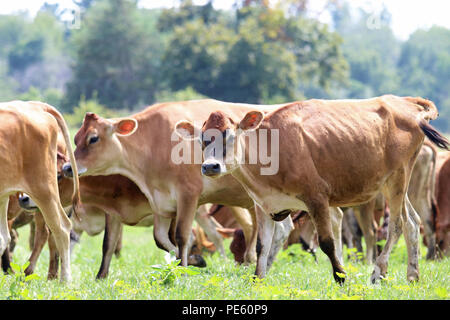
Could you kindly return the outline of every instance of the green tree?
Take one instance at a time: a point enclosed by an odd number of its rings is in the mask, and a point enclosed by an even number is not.
[[[332,14],[335,27],[337,31],[344,39],[342,47],[344,55],[350,66],[350,80],[346,89],[343,94],[344,97],[353,98],[362,98],[398,92],[400,80],[397,71],[397,62],[400,54],[401,42],[394,35],[390,26],[390,14],[385,10],[380,13],[380,18],[379,25],[369,28],[368,23],[371,15],[361,9],[355,17],[351,15],[348,3],[337,9],[332,10]]]
[[[300,80],[325,87],[346,78],[347,66],[340,49],[341,39],[337,34],[331,32],[322,24],[307,18],[287,16],[282,9],[269,7],[263,0],[245,4],[236,10],[234,18],[220,14],[215,22],[205,21],[199,16],[195,19],[186,19],[184,24],[175,27],[164,54],[163,69],[172,90],[180,90],[190,85],[199,93],[215,98],[230,101],[237,101],[258,103],[288,100],[302,97]],[[184,17],[189,16],[186,12],[177,14]]]
[[[404,95],[420,96],[432,100],[436,105],[440,112],[440,117],[433,123],[440,129],[450,133],[450,30],[443,27],[434,26],[428,30],[419,30],[412,34],[410,37],[402,46],[401,54],[398,63],[398,67],[402,85],[400,93]]]
[[[85,96],[89,101],[96,93],[100,103],[111,108],[131,108],[135,106],[142,100],[150,100],[149,96],[153,95],[154,91],[148,81],[143,81],[142,76],[152,77],[152,63],[147,62],[155,59],[152,55],[154,43],[158,44],[158,34],[149,34],[143,27],[142,18],[137,10],[136,1],[126,0],[114,0],[95,1],[91,8],[86,11],[80,31],[74,34],[75,62],[73,69],[74,75],[67,87],[67,100],[64,107],[69,108],[78,102],[81,96]],[[143,99],[141,93],[145,91],[147,97]]]

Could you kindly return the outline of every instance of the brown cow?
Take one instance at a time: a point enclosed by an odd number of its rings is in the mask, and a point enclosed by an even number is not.
[[[436,169],[436,184],[435,193],[437,205],[437,213],[435,218],[436,240],[440,256],[444,255],[449,256],[450,254],[450,181],[450,153],[448,152],[438,154],[438,159]]]
[[[197,143],[185,142],[173,133],[177,122],[186,118],[193,121],[204,120],[213,110],[222,109],[237,121],[250,110],[272,109],[278,106],[267,107],[252,105],[227,103],[214,100],[193,100],[189,101],[157,104],[127,118],[111,119],[104,119],[93,113],[87,113],[82,126],[75,136],[75,156],[80,167],[80,175],[104,175],[121,174],[135,182],[146,196],[155,215],[154,235],[157,242],[168,251],[174,250],[181,259],[181,265],[187,265],[187,245],[196,208],[204,203],[215,203],[252,209],[254,203],[238,182],[231,176],[212,181],[201,176],[201,152]],[[256,261],[255,249],[257,233],[255,227],[253,233],[245,237],[249,242],[246,257],[247,261]],[[172,218],[176,218],[176,246],[169,240],[168,232]],[[183,150],[200,150],[200,160],[195,165],[194,156],[199,152],[189,153]],[[72,175],[70,164],[64,167],[66,176]],[[179,156],[180,152],[184,153],[182,161],[172,159]]]
[[[375,282],[386,274],[389,255],[403,228],[408,250],[408,262],[407,279],[413,281],[419,279],[418,260],[418,245],[420,218],[412,206],[406,194],[411,173],[418,153],[426,135],[433,143],[448,149],[449,142],[427,123],[439,115],[433,102],[421,98],[386,96],[361,100],[312,100],[290,103],[266,115],[257,110],[249,112],[239,121],[230,118],[226,110],[211,113],[201,129],[204,152],[203,174],[212,177],[219,177],[230,173],[241,182],[246,190],[254,200],[260,229],[262,250],[257,263],[256,274],[264,278],[266,261],[274,228],[273,220],[283,220],[292,210],[307,210],[312,218],[319,236],[319,245],[331,261],[335,280],[340,283],[344,281],[342,264],[337,259],[328,207],[353,206],[368,202],[382,191],[388,200],[391,214],[386,245],[377,260],[371,280]],[[257,147],[266,144],[267,149],[271,149],[272,163],[260,156],[257,162],[248,162],[258,152],[268,152]],[[196,130],[190,121],[184,121],[178,125],[190,139]],[[266,139],[269,132],[272,139]],[[243,139],[252,134],[253,138]]]
[[[3,121],[0,127],[0,155],[2,167],[2,173],[0,181],[0,188],[1,192],[0,203],[2,216],[0,226],[0,251],[2,255],[10,241],[7,219],[9,196],[18,192],[23,192],[29,194],[37,204],[41,210],[46,223],[52,231],[55,238],[55,242],[61,254],[61,281],[70,280],[71,276],[70,267],[69,244],[69,235],[71,227],[71,223],[60,204],[57,184],[56,159],[58,132],[62,131],[70,156],[71,161],[74,161],[67,127],[60,113],[50,105],[39,102],[12,101],[0,104],[0,113]],[[79,200],[78,179],[74,179],[74,194],[72,199],[76,209],[79,209]],[[76,165],[73,171],[77,171]]]

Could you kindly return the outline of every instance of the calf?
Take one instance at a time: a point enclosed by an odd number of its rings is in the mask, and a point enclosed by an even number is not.
[[[354,206],[371,201],[381,190],[388,200],[391,214],[386,244],[377,260],[371,279],[373,283],[386,275],[388,256],[401,233],[402,223],[408,250],[408,262],[407,279],[413,281],[419,279],[418,260],[418,243],[420,219],[411,204],[406,193],[412,170],[425,136],[438,146],[448,148],[449,142],[427,123],[439,115],[433,102],[420,98],[386,96],[361,100],[308,100],[285,105],[266,115],[257,110],[249,112],[238,122],[228,116],[226,111],[212,112],[201,129],[204,152],[203,174],[210,177],[218,177],[231,173],[244,187],[254,201],[261,231],[261,254],[258,259],[256,274],[262,278],[266,271],[266,261],[274,228],[273,220],[282,220],[294,210],[307,210],[316,226],[320,247],[330,259],[335,280],[340,283],[344,281],[344,271],[336,253],[329,212],[329,207]],[[267,150],[275,153],[279,150],[279,158],[272,156],[273,163],[268,163],[261,155],[256,163],[250,163],[249,158]],[[186,121],[180,124],[187,136],[196,131],[191,122]],[[253,131],[253,138],[243,139]],[[268,150],[257,149],[265,144]],[[272,139],[266,139],[269,132]]]

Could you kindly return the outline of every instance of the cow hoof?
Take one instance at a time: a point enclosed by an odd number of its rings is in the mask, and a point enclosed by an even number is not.
[[[202,268],[207,266],[206,262],[204,259],[201,255],[190,255],[188,258],[188,265],[190,265]]]
[[[34,271],[32,267],[31,269],[29,265],[24,271],[25,276],[28,276],[34,273]]]
[[[383,279],[383,276],[381,275],[381,271],[379,267],[376,265],[372,274],[370,280],[372,284],[376,284],[379,280]]]
[[[333,274],[335,280],[338,284],[342,286],[345,282],[346,274],[344,272],[340,272],[340,275],[338,275],[335,271]]]
[[[418,282],[419,280],[419,273],[416,271],[412,271],[414,272],[408,272],[407,279],[410,282]]]
[[[97,273],[96,280],[101,280],[106,279],[108,274],[106,273],[99,273],[98,275]]]
[[[58,275],[56,274],[48,274],[47,279],[48,280],[54,280],[58,278]]]

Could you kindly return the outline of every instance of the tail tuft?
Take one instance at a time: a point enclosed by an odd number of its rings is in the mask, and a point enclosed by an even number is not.
[[[430,141],[434,143],[437,146],[443,149],[449,150],[450,152],[450,142],[440,133],[425,120],[423,118],[420,122],[419,120],[419,126]]]

